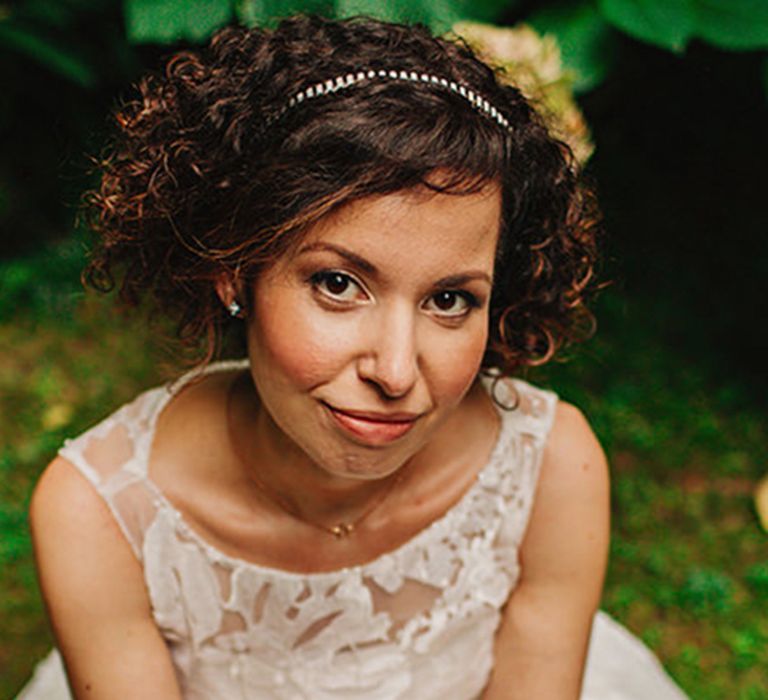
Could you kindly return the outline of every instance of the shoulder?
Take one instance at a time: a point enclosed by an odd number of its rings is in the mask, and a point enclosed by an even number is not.
[[[30,525],[41,590],[59,636],[56,624],[64,620],[71,622],[72,610],[102,609],[124,605],[146,611],[147,605],[141,566],[105,502],[92,485],[68,460],[58,456],[44,471],[33,493],[30,506]]]
[[[542,465],[542,479],[568,480],[570,487],[580,483],[582,489],[607,486],[608,472],[607,463],[603,450],[588,421],[579,408],[564,401],[556,401],[553,411],[551,428],[545,444]]]
[[[123,549],[132,556],[130,549],[106,503],[94,486],[68,459],[60,456],[54,459],[43,472],[32,494],[29,513],[31,530],[38,560],[43,556],[57,566],[68,567],[68,558],[75,562],[96,546],[105,545],[111,548]]]
[[[74,517],[81,517],[92,511],[106,511],[100,498],[93,487],[68,459],[58,456],[45,468],[34,489],[30,503],[30,520],[34,536],[38,534],[46,525],[65,518],[65,513]]]
[[[164,653],[166,649],[152,618],[151,606],[141,567],[104,502],[90,483],[68,460],[58,456],[44,471],[33,493],[30,516],[39,583],[56,641],[65,661],[69,681],[75,695],[102,698],[135,694],[156,697],[158,688],[162,688],[161,697],[178,697],[170,663]]]
[[[590,627],[600,599],[607,558],[609,521],[607,464],[601,448],[583,414],[572,405],[559,401],[549,406],[551,426],[544,445],[540,474],[530,519],[520,549],[521,578],[507,603],[495,648],[496,663],[488,697],[506,697],[513,683],[524,697],[576,697],[587,651]]]
[[[521,557],[528,561],[528,574],[572,575],[573,567],[586,564],[581,570],[601,581],[606,561],[609,532],[609,476],[607,460],[595,435],[583,413],[573,405],[558,400],[555,407],[551,429],[544,447],[540,473],[531,518],[521,551]]]
[[[609,474],[607,460],[600,444],[585,416],[577,407],[559,400],[554,408],[552,426],[544,447],[536,499],[534,506],[545,519],[562,522],[564,528],[569,527],[568,519],[585,519],[596,524],[607,524],[609,505]]]

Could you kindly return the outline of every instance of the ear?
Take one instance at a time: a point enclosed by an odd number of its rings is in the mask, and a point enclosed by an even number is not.
[[[225,307],[229,307],[231,303],[237,299],[237,292],[233,274],[230,272],[221,272],[215,280],[214,287],[217,295]]]
[[[241,319],[245,317],[243,311],[242,292],[235,276],[231,272],[227,271],[222,273],[214,280],[214,285],[217,295],[228,312],[230,316]]]

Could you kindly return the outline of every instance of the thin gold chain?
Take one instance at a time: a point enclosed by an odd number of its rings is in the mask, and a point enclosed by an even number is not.
[[[350,521],[341,521],[334,525],[330,526],[308,519],[299,512],[287,499],[268,487],[252,473],[249,476],[257,486],[271,501],[285,512],[301,522],[332,535],[339,539],[349,536],[355,533],[357,526],[373,513],[385,501],[402,477],[402,472],[398,472],[389,482],[385,488],[381,490],[364,511],[354,519]]]

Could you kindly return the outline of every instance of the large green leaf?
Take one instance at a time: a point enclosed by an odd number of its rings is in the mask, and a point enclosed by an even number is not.
[[[723,48],[737,50],[759,49],[768,47],[768,0],[598,0],[600,10],[606,19],[620,29],[637,38],[676,51],[681,51],[691,39],[698,38]]]
[[[124,10],[127,33],[130,40],[139,43],[168,43],[180,40],[202,41],[217,29],[231,20],[233,16],[233,8],[230,0],[124,0]]]
[[[297,13],[314,13],[332,17],[334,13],[334,5],[333,0],[240,0],[236,4],[236,10],[240,21],[247,25],[264,25],[268,26],[274,24],[276,20]]]
[[[598,0],[599,9],[607,20],[618,28],[636,38],[675,51],[682,51],[696,29],[696,9],[693,0]]]
[[[768,48],[768,0],[695,0],[697,17],[696,28],[696,36],[722,48],[738,50]]]
[[[356,15],[367,15],[390,21],[406,23],[422,22],[430,26],[437,31],[446,31],[461,17],[454,3],[449,0],[391,0],[384,2],[377,0],[336,0],[336,12],[338,17],[346,17]]]
[[[297,12],[315,13],[342,18],[357,15],[367,15],[386,20],[402,22],[424,22],[437,31],[446,31],[457,19],[471,19],[490,22],[496,20],[502,11],[516,4],[519,0],[391,0],[387,3],[376,0],[241,0],[235,4],[238,15],[245,24],[272,24],[278,17],[284,17]]]
[[[577,92],[586,92],[601,83],[612,66],[614,58],[614,32],[598,11],[594,0],[578,0],[574,2],[568,0],[545,7],[528,18],[528,22],[541,33],[556,35],[561,51],[564,65],[575,76],[573,88]]]
[[[92,66],[81,58],[75,49],[60,45],[36,31],[19,25],[11,20],[0,21],[0,46],[4,46],[24,54],[51,70],[84,87],[91,87],[96,81],[96,74]]]
[[[452,4],[454,7],[457,15],[464,19],[493,23],[497,21],[503,12],[506,11],[519,4],[519,0],[453,0]]]

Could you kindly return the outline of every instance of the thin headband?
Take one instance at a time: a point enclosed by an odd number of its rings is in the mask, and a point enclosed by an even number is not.
[[[499,111],[484,98],[464,85],[433,75],[402,70],[369,70],[350,73],[317,83],[292,96],[284,106],[268,120],[268,124],[276,121],[292,108],[307,100],[324,95],[331,94],[367,80],[383,79],[400,80],[431,85],[444,88],[466,99],[473,107],[482,112],[506,129],[511,130],[509,122]]]

